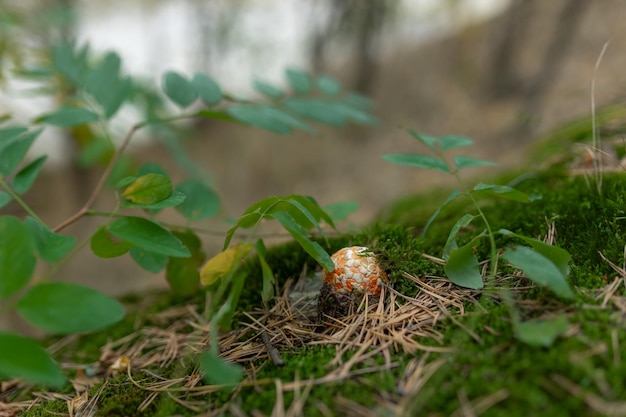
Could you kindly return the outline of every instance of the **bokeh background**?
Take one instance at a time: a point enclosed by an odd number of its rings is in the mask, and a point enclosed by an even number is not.
[[[595,105],[599,107],[625,101],[626,8],[622,0],[126,0],[92,1],[65,0],[45,1],[3,0],[0,4],[0,82],[0,115],[10,115],[14,123],[26,123],[55,106],[54,92],[40,93],[18,74],[31,55],[40,53],[62,39],[76,39],[80,44],[88,43],[95,54],[113,50],[121,55],[125,72],[157,87],[164,72],[172,69],[189,75],[202,70],[216,79],[226,91],[238,96],[257,98],[250,84],[256,78],[284,86],[283,72],[288,66],[335,77],[346,88],[371,97],[379,123],[375,126],[353,126],[343,129],[320,129],[317,136],[298,134],[282,136],[219,121],[191,123],[181,127],[176,139],[187,153],[188,162],[205,173],[223,202],[220,217],[196,225],[212,231],[203,236],[209,257],[222,245],[227,218],[237,218],[247,206],[269,195],[308,194],[323,204],[342,201],[359,201],[360,207],[343,227],[366,225],[393,199],[446,184],[447,178],[385,163],[380,157],[383,153],[424,151],[403,129],[408,128],[435,135],[456,134],[472,137],[478,146],[467,150],[472,156],[493,159],[506,168],[542,161],[528,161],[527,149],[544,134],[564,122],[591,114],[590,86],[595,73]],[[52,155],[43,177],[27,197],[27,201],[51,226],[59,223],[83,205],[103,169],[76,164],[76,142],[65,132],[49,127],[31,157],[46,152]],[[114,295],[166,285],[163,277],[144,272],[129,259],[108,261],[95,258],[87,248],[60,269],[58,279],[85,283]],[[188,168],[172,161],[172,147],[165,141],[143,134],[130,150],[137,164],[154,161],[165,166],[174,178],[183,179]],[[102,220],[87,218],[67,230],[86,239]],[[128,108],[114,120],[120,138],[139,115]],[[115,198],[110,190],[98,200],[97,208],[109,209]],[[9,205],[0,214],[22,215],[19,206]]]

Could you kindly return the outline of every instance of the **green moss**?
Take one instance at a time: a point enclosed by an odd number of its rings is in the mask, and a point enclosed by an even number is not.
[[[574,329],[568,337],[557,340],[552,348],[537,348],[526,345],[515,339],[508,308],[485,295],[480,300],[481,308],[468,303],[466,316],[457,318],[463,329],[449,320],[442,330],[445,344],[455,348],[452,354],[431,354],[428,359],[445,358],[445,363],[414,398],[412,415],[450,414],[460,407],[459,396],[462,391],[471,401],[507,389],[507,398],[485,411],[486,416],[569,415],[596,415],[579,396],[572,395],[555,380],[554,375],[566,378],[592,394],[624,401],[625,395],[626,356],[621,352],[612,352],[612,332],[617,331],[619,346],[626,344],[626,329],[619,311],[586,307],[599,303],[588,295],[579,294],[568,307],[568,318]],[[561,168],[521,176],[517,173],[504,174],[492,182],[501,184],[513,181],[521,191],[542,195],[541,199],[525,204],[501,200],[488,200],[480,202],[494,231],[503,228],[532,237],[543,237],[548,231],[548,223],[554,221],[557,233],[557,244],[572,254],[571,283],[580,288],[598,288],[616,273],[599,257],[599,251],[616,264],[622,265],[626,234],[626,178],[621,175],[605,175],[601,194],[583,178],[566,176]],[[360,233],[317,241],[331,253],[350,244],[368,246],[373,250],[386,270],[395,289],[411,297],[418,289],[403,277],[403,273],[443,276],[442,268],[421,256],[425,253],[439,257],[451,227],[461,215],[475,210],[466,199],[459,199],[444,209],[425,240],[420,237],[421,227],[450,192],[441,190],[405,199],[386,211],[379,222]],[[318,407],[319,401],[333,411],[340,395],[378,412],[381,399],[393,401],[399,398],[397,385],[406,364],[414,356],[396,353],[391,359],[399,365],[393,369],[314,386],[305,405],[304,416],[325,415]],[[130,334],[139,326],[151,323],[151,314],[174,305],[194,303],[203,306],[204,292],[190,298],[162,295],[135,297],[125,320],[105,331],[82,337],[59,354],[58,358],[87,363],[96,361],[105,342]],[[327,375],[327,365],[335,356],[335,346],[317,346],[284,353],[285,367],[277,367],[267,360],[252,363],[257,380],[302,381]],[[247,414],[257,410],[266,415],[271,414],[276,398],[275,384],[269,383],[261,389],[249,387],[207,394],[202,399],[207,412],[234,400]],[[133,385],[122,375],[110,381],[99,402],[99,415],[139,415],[137,408],[148,394]],[[296,242],[268,248],[266,258],[280,284],[300,275],[305,264],[310,272],[319,268]],[[245,310],[260,306],[262,275],[257,259],[251,258],[243,267],[248,274],[239,308]],[[163,393],[149,406],[143,415],[194,415]],[[541,303],[547,309],[566,307],[549,290],[535,288],[517,297]],[[48,415],[48,411],[64,412],[65,403],[48,403],[24,413],[26,417]],[[458,236],[461,243],[483,230],[478,218]],[[164,369],[151,369],[167,378],[192,371],[174,365]],[[522,319],[541,316],[545,311],[522,311]],[[482,260],[489,254],[484,241],[476,250]],[[498,236],[498,244],[502,247],[519,242]],[[375,358],[361,366],[373,366],[381,363],[382,358]],[[294,399],[293,392],[284,394],[286,407]],[[480,336],[481,344],[469,335],[467,329]],[[420,342],[427,346],[435,342],[426,338]],[[594,354],[591,349],[598,346],[607,347]]]
[[[580,309],[569,320],[579,325],[580,329],[575,335],[557,341],[552,348],[536,348],[514,341],[507,310],[504,306],[490,302],[485,303],[487,314],[475,308],[465,317],[457,319],[466,327],[481,336],[482,344],[477,343],[466,331],[449,322],[445,335],[446,343],[456,349],[454,353],[445,356],[446,361],[416,398],[413,405],[413,412],[420,415],[435,412],[448,415],[460,407],[458,393],[462,391],[472,400],[493,394],[502,389],[508,390],[508,397],[485,412],[485,416],[509,416],[548,415],[553,416],[596,415],[587,408],[582,398],[572,395],[554,380],[553,375],[564,377],[588,391],[602,397],[601,388],[594,383],[601,377],[608,385],[616,399],[625,397],[623,374],[626,370],[623,352],[617,352],[622,359],[616,364],[613,359],[613,352],[590,353],[590,349],[603,344],[611,346],[611,332],[617,326],[622,329],[619,333],[620,346],[626,339],[623,322],[619,325],[610,310]]]

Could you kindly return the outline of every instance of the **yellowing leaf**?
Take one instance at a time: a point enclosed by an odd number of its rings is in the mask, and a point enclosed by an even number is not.
[[[173,189],[172,184],[169,178],[161,174],[149,173],[138,178],[128,185],[122,194],[129,201],[133,203],[147,205],[156,203],[166,199],[172,194]]]
[[[235,266],[237,262],[245,257],[249,253],[253,245],[240,243],[239,244],[227,249],[213,257],[205,264],[200,273],[201,281],[204,285],[210,285],[222,278]]]

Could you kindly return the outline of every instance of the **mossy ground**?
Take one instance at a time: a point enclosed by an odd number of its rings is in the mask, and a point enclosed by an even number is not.
[[[348,415],[351,404],[361,404],[372,415],[439,415],[534,416],[567,416],[626,415],[626,357],[621,347],[626,345],[626,307],[624,282],[605,298],[596,295],[616,278],[623,279],[599,254],[619,265],[623,264],[626,239],[626,174],[605,175],[601,192],[584,176],[572,177],[563,168],[526,175],[515,187],[542,197],[528,204],[492,200],[485,203],[484,208],[494,230],[504,228],[532,237],[544,236],[552,222],[556,230],[556,243],[572,255],[570,282],[577,290],[576,300],[565,302],[542,288],[516,295],[523,318],[566,314],[570,324],[569,330],[550,347],[529,346],[517,340],[513,331],[510,308],[497,297],[487,294],[468,304],[464,315],[442,322],[440,328],[444,345],[453,348],[449,353],[394,353],[392,360],[395,366],[343,380],[312,385],[300,414],[307,416]],[[409,296],[417,290],[401,274],[406,271],[419,276],[443,274],[441,267],[422,257],[425,253],[439,257],[450,227],[458,217],[471,209],[467,202],[452,204],[444,210],[426,239],[419,238],[420,228],[447,193],[421,195],[398,204],[385,213],[385,223],[373,226],[362,233],[330,239],[329,252],[348,245],[368,245],[374,250],[389,273],[395,289]],[[223,391],[194,398],[195,411],[175,402],[164,393],[141,414],[136,409],[149,394],[131,384],[124,374],[110,381],[101,394],[96,415],[117,416],[146,415],[195,415],[230,404],[232,408],[223,408],[222,415],[231,415],[232,409],[241,410],[247,415],[271,415],[278,397],[276,385],[247,386],[237,390]],[[271,379],[285,382],[323,377],[328,371],[327,365],[335,355],[335,347],[322,345],[283,352],[284,367],[278,367],[268,360],[249,362],[257,380]],[[121,337],[151,319],[149,313],[173,304],[190,302],[164,295],[148,309],[137,309],[123,322],[104,332],[85,336],[58,354],[85,364],[98,359],[100,347],[108,340]],[[316,267],[299,247],[292,243],[268,250],[267,259],[281,282],[299,275],[305,263],[311,268]],[[408,393],[399,386],[406,379],[407,363],[420,356],[426,364],[438,362],[439,367],[419,390]],[[68,412],[64,402],[50,401],[23,413],[26,417]],[[242,307],[249,308],[259,304],[259,290],[252,281],[245,289]],[[297,395],[292,391],[284,393],[285,410]],[[373,358],[361,367],[381,365],[382,358]],[[260,275],[258,264],[250,263],[251,276]],[[168,369],[153,370],[166,378]],[[498,242],[504,247],[511,242],[503,239]],[[172,366],[171,372],[180,372],[180,366]],[[468,228],[465,233],[475,233],[481,230]],[[425,338],[422,343],[427,346],[434,342]],[[504,182],[516,177],[509,173]],[[204,299],[200,296],[194,301],[201,304]],[[483,247],[477,253],[487,254]]]

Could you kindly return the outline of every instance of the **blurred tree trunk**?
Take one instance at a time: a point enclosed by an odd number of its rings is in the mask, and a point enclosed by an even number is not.
[[[543,26],[552,30],[543,45],[530,44],[534,39],[529,29],[539,13],[544,13],[548,4],[534,0],[514,0],[505,18],[503,32],[493,51],[490,65],[488,85],[486,89],[486,96],[497,99],[518,97],[520,101],[520,109],[523,116],[514,133],[519,136],[528,136],[536,125],[535,121],[541,113],[544,99],[555,82],[564,64],[569,48],[575,40],[577,32],[590,2],[586,0],[562,0],[559,9],[555,12],[550,24]],[[522,60],[525,52],[530,46],[542,48],[537,68],[530,76],[522,74]]]
[[[543,57],[542,66],[532,79],[525,92],[524,109],[530,112],[539,113],[542,101],[555,81],[564,63],[567,53],[575,38],[576,33],[584,15],[586,8],[590,3],[588,0],[567,0],[558,16],[554,29],[553,35]]]
[[[327,61],[333,47],[339,50],[344,48],[348,49],[351,56],[350,65],[352,72],[351,79],[355,80],[352,88],[360,92],[367,94],[371,92],[377,74],[381,35],[385,24],[390,18],[397,4],[397,0],[330,0],[326,5],[329,10],[322,24],[312,30],[310,45],[310,52],[311,66],[315,72],[323,72],[327,67]]]
[[[487,94],[494,98],[502,98],[519,93],[522,89],[521,79],[520,74],[516,71],[517,67],[515,59],[522,48],[527,36],[527,29],[532,19],[535,4],[536,0],[513,0],[502,22],[503,24],[497,37],[498,41],[494,48],[490,65],[487,89]]]

